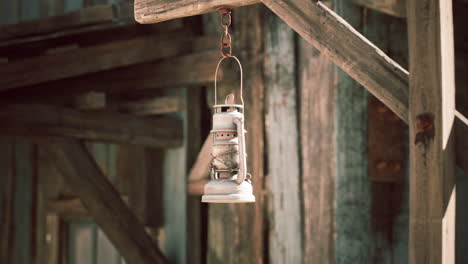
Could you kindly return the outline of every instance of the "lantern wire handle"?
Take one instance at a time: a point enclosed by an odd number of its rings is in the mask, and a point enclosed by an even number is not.
[[[215,78],[214,82],[215,94],[214,92],[215,100],[215,105],[217,105],[217,77],[219,68],[224,59],[228,58],[232,58],[238,63],[240,71],[240,98],[242,106],[244,106],[243,93],[243,69],[241,64],[238,58],[234,56],[229,56],[221,58],[217,65],[215,73]]]

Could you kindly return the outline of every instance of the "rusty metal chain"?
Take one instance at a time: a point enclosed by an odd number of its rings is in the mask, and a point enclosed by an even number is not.
[[[232,38],[230,34],[229,33],[229,28],[231,25],[232,20],[231,15],[231,9],[229,8],[221,8],[219,9],[218,9],[221,15],[220,18],[221,26],[224,30],[223,34],[221,38],[221,43],[220,52],[222,57],[224,58],[231,57],[232,55]]]

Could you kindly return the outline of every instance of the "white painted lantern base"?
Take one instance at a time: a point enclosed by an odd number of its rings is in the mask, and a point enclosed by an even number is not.
[[[228,179],[222,179],[212,180],[205,185],[204,189],[204,193],[205,193],[202,197],[202,202],[211,203],[250,203],[255,202],[255,196],[253,195],[252,186],[250,182],[244,181],[240,184],[236,183],[235,179],[232,178]]]

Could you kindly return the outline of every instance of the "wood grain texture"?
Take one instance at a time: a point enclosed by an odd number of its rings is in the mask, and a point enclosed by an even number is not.
[[[158,147],[169,147],[180,146],[182,139],[181,122],[179,121],[166,118],[146,118],[123,114],[104,111],[93,111],[77,110],[52,106],[40,105],[5,105],[0,108],[0,117],[3,121],[0,126],[0,133],[4,134],[23,135],[28,136],[67,137],[99,141],[117,142],[124,143],[144,145]]]
[[[187,137],[186,140],[186,155],[187,155],[185,168],[186,174],[186,183],[190,181],[190,175],[189,170],[193,165],[198,157],[198,153],[202,143],[202,111],[203,101],[202,99],[203,91],[201,87],[186,89],[186,96],[183,102],[184,107],[182,108],[185,112]],[[203,221],[204,213],[203,209],[204,205],[200,201],[200,197],[190,196],[189,192],[186,188],[187,202],[187,239],[188,243],[187,250],[187,259],[189,263],[200,264],[207,262],[202,258],[205,256],[206,248],[206,243],[203,232],[206,228]]]
[[[405,177],[405,147],[404,123],[382,103],[373,97],[369,97],[368,110],[368,173],[369,179],[373,182],[392,183],[401,183]]]
[[[187,183],[187,177],[188,173],[187,162],[187,151],[190,134],[188,127],[187,113],[184,111],[177,114],[177,117],[182,120],[184,126],[180,129],[184,132],[183,144],[179,147],[165,150],[163,162],[163,179],[162,181],[164,213],[164,234],[165,238],[164,242],[163,251],[171,263],[181,264],[190,262],[188,255],[190,243],[188,239],[188,234],[189,223],[188,214]],[[187,89],[182,87],[180,89],[171,91],[185,101],[187,100]],[[195,135],[198,132],[194,131]]]
[[[144,99],[136,101],[123,102],[119,102],[117,109],[121,112],[129,113],[135,115],[158,115],[163,114],[174,113],[182,111],[184,107],[185,102],[183,102],[181,98],[177,96],[164,96],[162,97],[157,97]]]
[[[239,58],[244,64],[244,98],[246,106],[245,116],[247,133],[246,138],[248,168],[253,177],[253,185],[256,202],[252,204],[220,204],[209,205],[208,224],[208,243],[207,264],[222,263],[234,264],[243,263],[261,264],[265,262],[267,257],[264,253],[267,247],[265,239],[264,194],[264,165],[265,161],[264,138],[264,94],[265,86],[263,76],[263,62],[259,54],[263,53],[264,37],[263,16],[265,9],[260,4],[246,7],[237,8],[233,14],[233,27],[236,31],[233,54],[240,54]]]
[[[237,7],[251,4],[258,3],[258,0],[204,0],[200,1],[194,0],[166,0],[162,1],[154,0],[135,0],[135,18],[137,22],[145,24],[162,22],[163,21],[177,18],[198,15],[216,11],[217,8],[225,6],[233,7]]]
[[[264,67],[265,83],[266,114],[265,119],[267,164],[269,173],[266,179],[269,196],[268,207],[269,226],[268,233],[269,263],[301,263],[303,258],[302,247],[301,204],[300,168],[299,155],[299,133],[297,129],[299,120],[297,109],[297,95],[295,57],[295,32],[274,14],[270,11],[265,13],[265,53],[269,54],[265,59]]]
[[[304,263],[334,263],[335,259],[334,253],[335,249],[335,192],[336,170],[336,129],[334,117],[336,113],[336,76],[335,67],[331,61],[303,39],[299,39],[298,51],[299,57],[300,111],[300,125],[302,180],[303,218]]]
[[[336,146],[337,150],[336,161],[336,177],[335,202],[336,206],[335,217],[335,227],[336,237],[334,263],[373,263],[373,258],[376,254],[376,245],[372,228],[372,216],[371,212],[372,202],[372,189],[367,174],[367,105],[369,94],[366,90],[342,70],[337,69],[336,112]],[[334,8],[342,17],[359,30],[363,30],[365,25],[362,21],[362,9],[348,1],[334,1]]]
[[[112,242],[124,257],[128,263],[168,263],[166,259],[155,245],[147,234],[138,219],[125,204],[118,193],[100,170],[98,166],[83,144],[73,140],[54,140],[49,143],[48,150],[49,157],[55,161],[57,167],[66,183],[81,200],[96,222],[108,236]]]
[[[180,31],[162,36],[142,36],[131,39],[118,41],[85,47],[67,52],[56,54],[43,55],[22,60],[9,62],[8,64],[0,64],[0,73],[3,77],[0,81],[0,90],[5,90],[76,76],[134,64],[148,62],[154,60],[179,54],[190,50],[192,43],[189,32]],[[42,66],[47,64],[47,68]]]
[[[308,42],[328,57],[332,61],[384,103],[403,120],[407,120],[408,102],[408,72],[394,61],[357,31],[347,22],[321,3],[316,3],[306,0],[263,0],[261,1],[281,18]]]
[[[424,0],[419,1],[409,0],[407,4],[410,70],[409,124],[410,164],[410,216],[409,239],[409,263],[455,263],[455,209],[456,203],[454,165],[454,133],[453,128],[455,109],[454,51],[452,9],[452,1]]]
[[[7,103],[17,102],[22,103],[33,103],[67,105],[74,105],[71,95],[79,95],[90,91],[101,92],[105,92],[108,96],[125,93],[130,94],[134,92],[137,93],[146,90],[159,90],[166,87],[194,86],[212,83],[214,79],[214,72],[219,54],[217,47],[219,37],[197,37],[193,42],[192,49],[186,50],[193,53],[168,59],[159,60],[152,62],[139,64],[65,79],[26,87],[22,89],[14,89],[4,92],[0,101]],[[219,80],[225,80],[227,76],[221,72],[219,75]],[[111,109],[116,108],[110,104]],[[179,77],[184,75],[184,79]]]
[[[47,17],[42,19],[20,23],[18,24],[0,27],[0,40],[4,40],[14,38],[48,33],[69,28],[86,26],[87,25],[108,22],[112,22],[112,20],[117,18],[112,5],[103,5],[99,6],[95,6],[82,9],[81,10],[57,16]]]

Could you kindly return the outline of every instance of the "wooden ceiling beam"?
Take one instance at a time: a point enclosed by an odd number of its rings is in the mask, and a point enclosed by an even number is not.
[[[164,57],[168,57],[190,52],[192,50],[192,44],[191,33],[184,30],[180,30],[161,36],[146,35],[134,38],[75,49],[65,52],[53,54],[48,54],[27,59],[14,61],[0,65],[0,91],[47,82],[111,69],[156,60]]]
[[[224,7],[236,7],[259,3],[259,0],[167,0],[163,1],[159,0],[136,0],[134,6],[135,16],[135,20],[140,23],[145,24],[156,23],[177,18],[192,16],[216,11],[217,8]]]
[[[49,17],[31,21],[23,22],[18,24],[2,26],[0,28],[0,41],[16,38],[50,33],[71,28],[75,28],[104,23],[111,23],[116,20],[133,19],[133,14],[128,7],[128,3],[124,3],[117,5],[101,5],[88,7],[72,12],[56,16]],[[123,9],[123,13],[119,11]]]
[[[47,149],[48,156],[52,159],[65,182],[73,192],[80,199],[84,206],[95,221],[104,232],[116,248],[123,256],[127,263],[158,264],[168,263],[168,261],[148,234],[146,233],[145,228],[132,211],[126,205],[116,190],[99,168],[95,161],[84,145],[76,140],[67,139],[49,141]]]
[[[181,146],[182,142],[183,125],[181,121],[167,118],[147,118],[107,111],[100,111],[78,110],[62,107],[42,105],[1,105],[0,110],[0,134],[13,135],[19,135],[33,137],[61,137],[120,143],[124,143],[164,148]]]
[[[129,66],[97,73],[84,75],[27,87],[19,89],[14,89],[4,92],[1,97],[0,102],[7,103],[35,103],[73,106],[75,102],[68,102],[74,98],[70,95],[79,95],[90,91],[101,92],[105,92],[108,96],[109,101],[111,96],[117,94],[130,94],[150,90],[160,89],[166,87],[172,87],[202,85],[213,82],[214,78],[214,70],[219,57],[219,51],[214,49],[213,45],[218,45],[218,37],[202,37],[193,42],[200,47],[192,47],[198,50],[209,49],[205,51],[200,51],[193,54],[159,60],[152,62]],[[221,80],[226,79],[225,73],[221,72],[218,77]]]

